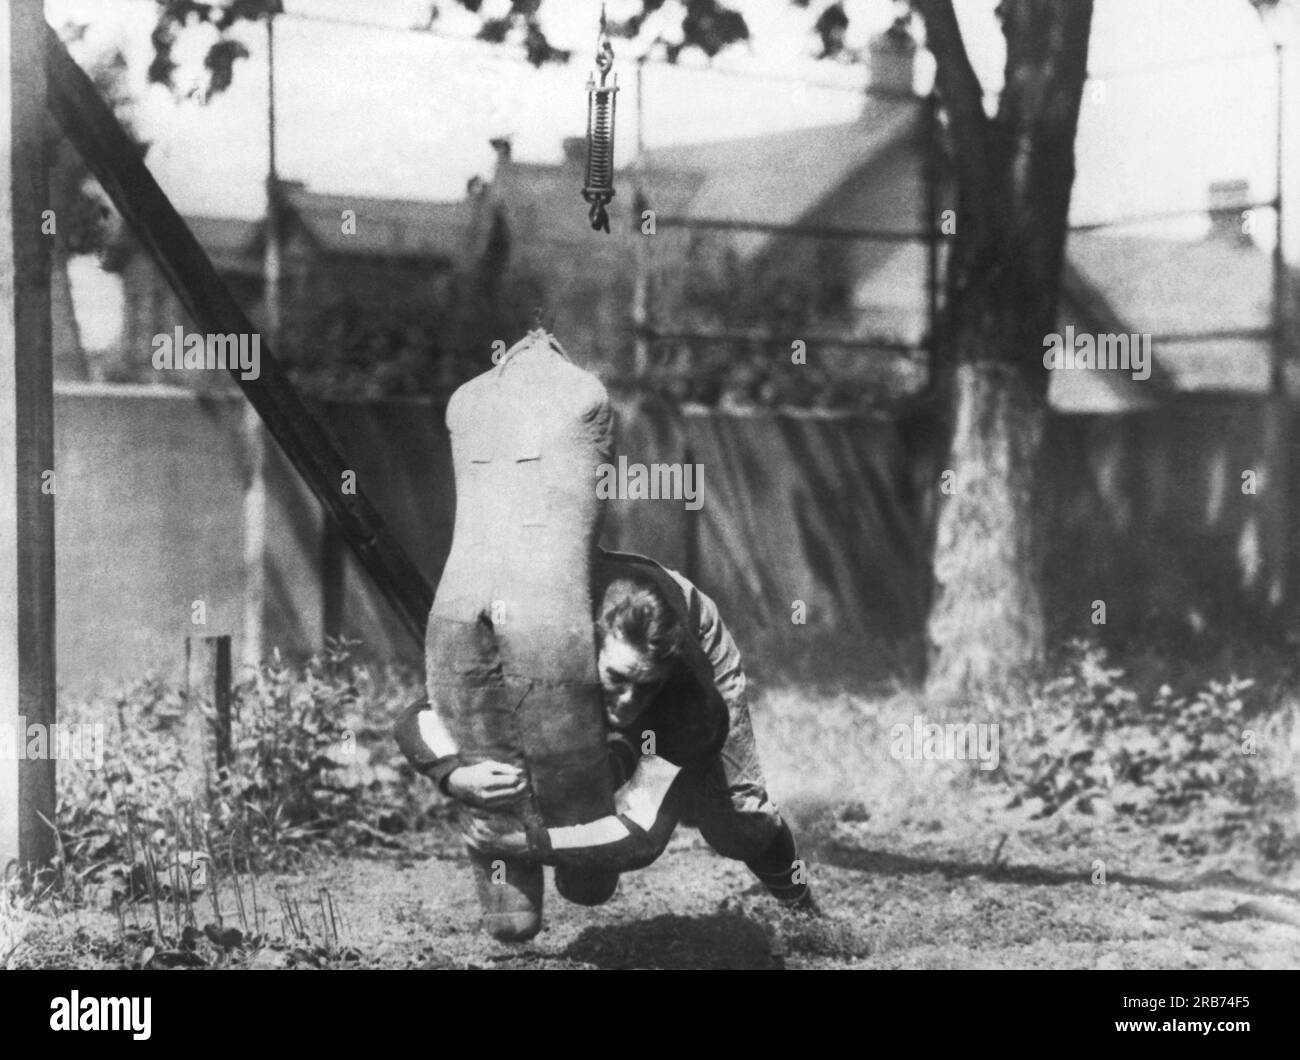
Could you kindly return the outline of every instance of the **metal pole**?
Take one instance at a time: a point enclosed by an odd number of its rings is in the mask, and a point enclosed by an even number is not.
[[[634,257],[635,272],[632,310],[634,334],[634,377],[639,380],[646,375],[649,365],[649,340],[647,332],[649,325],[649,247],[646,241],[649,237],[643,230],[642,212],[646,209],[642,176],[642,161],[644,149],[644,111],[643,104],[645,55],[636,61],[636,155],[633,168],[633,181],[634,223],[637,241]]]
[[[1286,267],[1284,249],[1284,93],[1285,68],[1283,43],[1278,42],[1275,46],[1276,75],[1277,79],[1275,165],[1276,195],[1274,204],[1275,214],[1275,245],[1273,251],[1273,313],[1274,337],[1270,378],[1272,393],[1285,394],[1284,363],[1286,335]]]
[[[266,178],[266,211],[267,233],[264,251],[264,267],[267,337],[274,348],[279,342],[281,327],[280,284],[282,267],[280,237],[279,185],[277,165],[274,31],[274,9],[268,8],[266,20],[268,71],[267,126],[268,148],[268,166]]]
[[[264,644],[264,621],[266,609],[266,573],[265,569],[267,502],[265,471],[266,445],[260,417],[251,405],[244,405],[241,429],[249,472],[242,503],[244,588],[241,656],[244,665],[254,667],[260,662]],[[266,13],[267,72],[268,80],[267,115],[268,163],[265,181],[264,309],[267,344],[274,349],[279,348],[281,332],[281,233],[276,145],[274,22],[275,4],[269,4]]]
[[[1270,387],[1263,439],[1266,472],[1263,516],[1266,521],[1266,538],[1271,561],[1266,590],[1266,604],[1272,608],[1282,607],[1289,599],[1291,528],[1290,496],[1291,486],[1290,449],[1290,404],[1286,389],[1285,358],[1287,337],[1286,268],[1284,249],[1284,95],[1285,73],[1283,44],[1279,41],[1275,46],[1277,86],[1276,111],[1276,154],[1275,245],[1273,249],[1273,336],[1270,348]]]
[[[929,369],[927,385],[934,390],[939,361],[938,342],[939,284],[939,218],[940,198],[939,194],[938,101],[937,96],[932,90],[927,99],[927,106],[925,162],[927,258],[927,298]]]
[[[824,239],[866,240],[890,243],[916,243],[925,241],[929,234],[927,230],[910,231],[889,229],[849,228],[835,226],[804,224],[788,224],[718,218],[705,218],[656,214],[656,226],[660,228],[682,228],[690,230],[708,230],[770,233]]]
[[[1257,587],[1262,608],[1276,616],[1289,597],[1290,533],[1289,403],[1285,381],[1286,294],[1283,217],[1283,97],[1284,75],[1281,43],[1275,45],[1277,74],[1276,127],[1276,194],[1272,204],[1275,214],[1275,244],[1272,257],[1273,285],[1272,325],[1269,348],[1269,390],[1262,403],[1259,448],[1262,476],[1259,498],[1259,523],[1264,561],[1262,582]]]

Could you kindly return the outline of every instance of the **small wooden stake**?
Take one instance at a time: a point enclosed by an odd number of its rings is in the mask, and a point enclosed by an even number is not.
[[[187,759],[196,768],[201,763],[204,789],[190,792],[195,799],[204,798],[211,779],[208,728],[204,718],[205,707],[211,707],[215,732],[215,762],[218,771],[230,764],[233,755],[231,729],[231,637],[227,635],[211,637],[186,637],[186,717],[182,735]]]

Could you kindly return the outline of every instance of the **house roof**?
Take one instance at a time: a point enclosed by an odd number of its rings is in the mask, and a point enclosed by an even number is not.
[[[753,137],[670,146],[647,151],[644,161],[651,170],[695,172],[701,182],[684,207],[687,217],[741,221],[757,219],[770,224],[791,224],[808,217],[818,205],[889,146],[921,132],[925,105],[918,99],[883,96],[866,97],[862,114],[854,122],[812,127]]]
[[[1086,304],[1094,328],[1153,335],[1156,388],[1175,391],[1267,392],[1271,340],[1260,334],[1209,339],[1176,338],[1204,333],[1261,332],[1271,327],[1272,271],[1270,257],[1253,245],[1237,245],[1221,237],[1182,241],[1146,236],[1121,236],[1102,231],[1073,233],[1068,244],[1063,287],[1077,308]],[[676,211],[689,217],[782,224],[807,223],[817,217],[818,207],[891,146],[923,134],[924,111],[920,101],[871,96],[859,121],[749,138],[683,145],[649,151],[645,159],[652,170],[693,173],[698,184]],[[1128,388],[1115,380],[1118,390],[1107,401],[1132,404],[1119,392]]]
[[[1193,241],[1087,232],[1071,234],[1067,247],[1067,263],[1063,284],[1067,298],[1103,309],[1093,326],[1118,332],[1152,334],[1153,354],[1163,374],[1165,387],[1180,391],[1264,393],[1268,390],[1270,345],[1268,336],[1227,337],[1226,332],[1261,332],[1271,327],[1273,279],[1271,257],[1253,245],[1237,245],[1217,236]],[[1199,340],[1173,337],[1206,334],[1221,336]]]
[[[253,250],[261,222],[257,220],[190,215],[183,219],[216,268],[221,272],[248,275],[260,275],[261,265]],[[124,226],[116,236],[105,260],[105,267],[111,271],[120,266],[135,252],[136,243],[129,229]]]
[[[284,190],[288,205],[321,249],[335,254],[456,260],[460,259],[476,205],[469,199],[451,202],[400,200],[316,193],[295,185],[287,185]],[[348,234],[343,231],[343,212],[355,211],[355,233]]]
[[[185,221],[199,242],[210,255],[217,253],[232,255],[247,254],[261,223],[257,220],[201,216],[187,216]]]
[[[318,247],[327,254],[459,261],[478,205],[469,199],[454,202],[398,200],[316,193],[289,182],[282,187],[289,208]],[[220,271],[260,276],[264,220],[244,219],[186,215],[185,222]],[[356,233],[344,234],[342,220],[344,210],[355,211]],[[120,236],[124,249],[134,244],[128,229]]]

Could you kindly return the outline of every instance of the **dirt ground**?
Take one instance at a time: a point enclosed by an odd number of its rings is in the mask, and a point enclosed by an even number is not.
[[[662,859],[643,871],[625,875],[614,898],[598,909],[573,906],[557,896],[548,875],[544,931],[528,945],[500,945],[477,929],[478,908],[468,866],[447,837],[422,836],[415,850],[318,861],[306,872],[258,879],[264,909],[279,887],[310,909],[324,887],[341,915],[340,947],[351,949],[362,967],[487,968],[1300,968],[1300,880],[1250,879],[1214,861],[1151,852],[1151,835],[1051,825],[1005,831],[1007,815],[990,808],[990,827],[964,827],[958,832],[934,820],[905,831],[874,829],[869,822],[814,822],[804,827],[804,849],[825,916],[812,920],[784,912],[754,886],[743,865],[716,856],[692,829],[680,829]],[[83,909],[74,918],[28,924],[27,941],[37,950],[70,930],[107,941],[118,933],[110,914]],[[264,951],[251,965],[278,967],[284,949]],[[264,923],[268,935],[284,930],[273,910]],[[85,953],[69,958],[82,967],[98,964]],[[1105,883],[1097,875],[1097,860],[1105,860]]]
[[[377,840],[364,855],[313,856],[300,872],[257,878],[266,937],[285,935],[277,892],[315,909],[324,887],[343,921],[329,966],[461,968],[1300,968],[1300,871],[1271,872],[1244,849],[1204,843],[1205,828],[1140,827],[1126,819],[1062,813],[1036,820],[1030,807],[1009,808],[1006,788],[975,779],[966,763],[907,763],[874,751],[890,718],[846,699],[830,705],[774,696],[756,710],[755,723],[771,789],[795,828],[825,916],[813,920],[786,913],[756,887],[744,866],[713,854],[694,829],[680,828],[658,863],[623,878],[613,899],[597,909],[571,905],[556,895],[548,873],[544,931],[527,945],[500,945],[480,931],[471,876],[445,808],[433,814],[433,828]],[[56,919],[32,916],[13,964],[49,963],[56,949],[60,966],[122,966],[117,919],[92,905]],[[235,964],[282,967],[292,943],[268,947]],[[201,926],[211,910],[206,894],[194,905]],[[228,879],[219,897],[229,917],[232,900]],[[152,912],[138,906],[131,918],[148,925]]]
[[[684,968],[1300,968],[1300,881],[1254,881],[1203,860],[1143,856],[1144,836],[1118,836],[1106,846],[1106,881],[1094,883],[1093,851],[1103,847],[1088,829],[1022,830],[1006,839],[991,829],[957,836],[940,827],[915,836],[879,835],[862,825],[839,824],[806,846],[824,916],[816,921],[783,912],[755,887],[743,866],[714,855],[693,830],[682,829],[656,865],[624,877],[617,893],[604,907],[589,909],[568,904],[548,884],[544,931],[528,945],[500,945],[476,929],[477,907],[467,864],[450,850],[428,857],[338,861],[309,875],[276,880],[307,894],[326,886],[347,918],[342,941],[360,950],[363,964],[389,967]]]

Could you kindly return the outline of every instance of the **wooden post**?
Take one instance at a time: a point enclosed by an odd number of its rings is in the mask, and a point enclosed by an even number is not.
[[[7,729],[0,751],[0,869],[17,859],[19,865],[41,866],[55,853],[55,837],[42,818],[55,819],[55,762],[52,755],[35,761],[25,757],[29,726],[53,726],[55,716],[55,450],[51,332],[49,321],[49,234],[42,234],[42,213],[49,207],[44,147],[45,97],[44,13],[41,0],[13,0],[0,6],[0,81],[6,88],[0,102],[0,309],[0,725]]]
[[[322,633],[324,639],[338,639],[343,633],[343,619],[346,591],[346,543],[336,524],[332,520],[326,519],[322,529],[321,581],[322,603]]]
[[[232,639],[230,634],[210,637],[186,637],[186,716],[182,735],[187,761],[195,767],[202,763],[203,786],[200,791],[197,784],[190,795],[202,800],[211,784],[211,764],[214,758],[218,772],[229,765],[233,758],[231,721]],[[212,719],[211,727],[205,716],[209,711]],[[215,756],[209,753],[209,746],[215,747]],[[209,730],[214,731],[214,739],[209,740]]]
[[[0,872],[14,859],[22,866],[41,866],[54,855],[55,837],[41,816],[54,820],[55,776],[53,755],[35,761],[24,757],[29,726],[52,726],[55,718],[54,480],[50,266],[50,235],[42,233],[43,211],[48,210],[48,185],[44,146],[46,91],[45,27],[42,0],[10,0],[0,6],[0,158],[0,724],[7,732],[0,733]]]
[[[213,699],[215,730],[215,759],[218,773],[230,767],[234,758],[232,722],[232,671],[231,638],[227,636],[212,638],[216,643],[212,646],[213,664]]]

